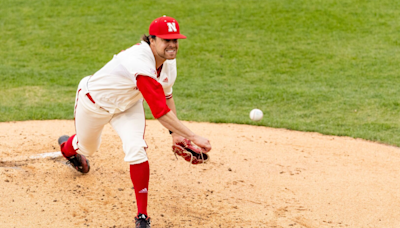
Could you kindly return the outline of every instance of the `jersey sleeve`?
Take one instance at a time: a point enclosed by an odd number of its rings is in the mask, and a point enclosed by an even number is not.
[[[155,79],[157,78],[157,72],[155,68],[155,60],[150,48],[147,43],[144,42],[137,44],[128,49],[117,54],[117,57],[120,63],[132,76],[133,81],[138,75],[145,75],[151,77]]]
[[[142,75],[138,75],[136,78],[137,82],[137,86],[139,90],[148,104],[152,113],[155,119],[156,118],[157,119],[169,112],[170,110],[167,104],[166,103],[166,99],[164,93],[164,91],[160,83],[159,83],[154,79],[150,77]]]
[[[166,60],[164,64],[163,70],[161,73],[161,79],[159,80],[162,85],[164,89],[164,92],[166,99],[169,99],[173,97],[172,92],[173,94],[173,86],[175,82],[177,75],[176,59],[172,60]]]
[[[171,93],[170,93],[164,97],[167,99],[169,99],[173,98],[172,90],[171,88]]]

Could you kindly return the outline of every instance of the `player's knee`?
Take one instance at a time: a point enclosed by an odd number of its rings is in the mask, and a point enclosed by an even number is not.
[[[137,145],[129,145],[131,146],[124,147],[125,156],[124,161],[128,162],[130,164],[139,164],[144,162],[148,160],[147,155],[145,148],[145,146]]]
[[[90,156],[94,154],[97,150],[100,147],[97,145],[93,145],[89,146],[79,145],[78,148],[77,152],[86,156]]]
[[[93,154],[97,151],[100,146],[100,144],[101,140],[96,140],[98,141],[92,140],[93,141],[85,140],[85,138],[84,138],[80,140],[79,141],[77,137],[74,138],[74,147],[76,150],[76,152],[82,154],[86,156],[89,156]]]
[[[90,156],[93,155],[96,150],[90,150],[79,148],[79,150],[77,152],[80,154],[82,154],[86,156]]]

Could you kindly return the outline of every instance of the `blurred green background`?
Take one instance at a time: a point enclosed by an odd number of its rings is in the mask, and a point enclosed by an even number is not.
[[[73,119],[73,107],[76,88],[81,78],[94,73],[110,60],[114,54],[139,42],[141,35],[148,33],[148,27],[152,20],[163,15],[172,16],[180,22],[181,32],[189,38],[181,41],[178,56],[178,78],[174,88],[174,95],[180,120],[250,124],[305,131],[312,131],[333,135],[344,135],[400,146],[399,95],[398,86],[399,82],[400,50],[399,34],[400,28],[400,2],[384,0],[380,1],[342,0],[257,0],[151,1],[57,0],[2,0],[0,4],[0,71],[1,90],[0,95],[0,121],[40,120],[49,119]],[[259,107],[264,113],[264,118],[258,122],[252,122],[249,118],[249,111]],[[147,118],[153,118],[147,107]]]

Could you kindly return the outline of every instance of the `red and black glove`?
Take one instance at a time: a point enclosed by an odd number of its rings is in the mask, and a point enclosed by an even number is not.
[[[172,146],[173,151],[175,154],[175,156],[178,155],[184,158],[184,159],[192,164],[200,164],[205,163],[209,161],[209,155],[205,153],[202,152],[202,149],[189,140],[185,138],[182,142],[176,143]]]

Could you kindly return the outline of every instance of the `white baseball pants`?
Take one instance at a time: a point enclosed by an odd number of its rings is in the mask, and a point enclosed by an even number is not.
[[[91,155],[99,148],[101,141],[101,134],[104,127],[109,122],[121,139],[123,144],[123,150],[125,154],[124,160],[130,164],[139,164],[148,160],[146,152],[147,145],[144,139],[145,125],[145,117],[143,105],[143,99],[139,100],[134,106],[123,112],[116,114],[111,114],[94,103],[88,96],[87,83],[89,75],[81,80],[76,94],[75,109],[75,121],[76,135],[72,144],[74,148],[77,152],[87,156]]]

